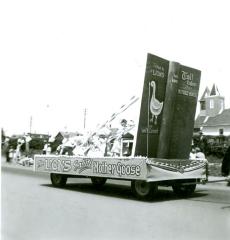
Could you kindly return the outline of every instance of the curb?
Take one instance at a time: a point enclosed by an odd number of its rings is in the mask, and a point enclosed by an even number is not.
[[[23,166],[18,164],[12,163],[1,163],[1,168],[10,168],[14,169],[12,168],[17,169],[19,169],[27,171],[33,171],[33,166],[27,167],[29,166]]]
[[[229,182],[230,184],[229,178],[225,177],[218,177],[214,176],[210,176],[209,175],[207,184],[216,184],[227,185],[228,187]]]
[[[12,163],[8,164],[4,163],[5,164],[1,164],[1,170],[5,170],[3,171],[8,172],[16,174],[20,173],[21,174],[25,174],[29,176],[34,176],[38,177],[45,178],[49,177],[49,174],[45,172],[34,172],[33,166],[27,167],[29,166],[23,166]]]

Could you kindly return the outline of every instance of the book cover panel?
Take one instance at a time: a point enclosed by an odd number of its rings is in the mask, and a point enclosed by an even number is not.
[[[168,158],[168,154],[170,147],[170,141],[171,133],[173,126],[173,118],[174,114],[175,104],[177,98],[178,84],[179,80],[180,64],[176,62],[170,62],[169,65],[168,76],[166,88],[165,93],[165,97],[163,111],[162,116],[161,127],[159,137],[159,141],[157,153],[157,157],[160,158]]]
[[[171,137],[170,143],[170,147],[169,158],[188,158],[191,148],[192,137],[193,133],[194,123],[196,109],[200,80],[201,72],[195,69],[181,65],[179,74],[179,78],[177,94],[174,111],[173,117]]]
[[[139,119],[139,123],[137,133],[137,137],[135,151],[135,156],[157,157],[157,151],[161,121],[165,95],[165,91],[168,74],[169,61],[166,60],[151,54],[148,54],[146,68],[145,77],[142,96],[140,114]]]

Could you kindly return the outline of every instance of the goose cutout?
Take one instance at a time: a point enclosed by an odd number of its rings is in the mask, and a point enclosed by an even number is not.
[[[153,81],[151,81],[150,85],[153,89],[152,96],[150,102],[150,109],[152,116],[151,120],[150,120],[152,123],[155,116],[155,119],[154,123],[156,126],[157,122],[157,118],[160,113],[161,113],[163,106],[163,102],[160,102],[160,101],[156,99],[155,95],[156,91],[156,83]]]

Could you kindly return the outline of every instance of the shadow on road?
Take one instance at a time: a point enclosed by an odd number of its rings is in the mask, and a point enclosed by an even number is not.
[[[124,185],[115,184],[107,183],[102,187],[98,189],[94,187],[91,183],[70,183],[72,184],[68,184],[63,188],[60,189],[65,190],[66,190],[85,193],[90,194],[94,194],[109,197],[131,200],[139,201],[132,193],[131,188],[130,186]],[[174,194],[170,187],[168,188],[159,188],[159,189],[156,195],[153,200],[149,200],[144,202],[157,202],[168,201],[184,199],[182,197],[178,197],[178,196]],[[195,192],[192,196],[185,198],[187,199],[201,197],[208,195],[205,193],[201,193]],[[53,188],[58,189],[55,187],[51,184],[43,184],[40,186]]]
[[[221,207],[221,209],[226,209],[230,210],[230,206],[223,206],[225,207]]]
[[[200,198],[202,199],[192,199],[192,201],[199,202],[213,203],[218,204],[229,204],[229,201],[225,201],[221,200],[220,202],[220,200],[216,200],[204,199]],[[229,206],[225,208],[230,208],[230,206]]]

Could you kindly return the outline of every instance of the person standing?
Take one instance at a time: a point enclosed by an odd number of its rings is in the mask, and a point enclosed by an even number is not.
[[[15,159],[17,163],[21,158],[21,148],[24,143],[24,140],[22,139],[18,139],[16,150],[15,157],[17,159]]]
[[[10,153],[9,151],[10,151],[8,146],[5,153],[6,155],[6,162],[9,163],[10,161],[10,156],[9,158]]]
[[[192,147],[189,157],[190,160],[195,160],[196,158],[196,151],[194,147]]]
[[[225,177],[229,176],[230,170],[230,146],[229,146],[223,158],[221,169],[221,172],[222,176],[226,176]]]
[[[111,150],[112,156],[116,156],[114,157],[119,156],[120,156],[121,152],[121,138],[119,137],[115,139],[113,143],[112,149]]]
[[[10,161],[11,163],[14,155],[14,151],[12,147],[10,147],[9,152],[9,156],[8,154],[9,159],[9,163]]]
[[[2,150],[2,153],[4,150],[6,158],[6,162],[9,162],[10,161],[9,156],[9,148],[10,150],[9,139],[7,138],[5,138],[4,143]]]
[[[45,143],[43,149],[43,154],[46,154],[47,146],[48,148],[48,143]]]
[[[51,153],[51,147],[49,143],[47,145],[46,151],[46,155],[50,155]]]
[[[205,159],[205,155],[201,150],[199,147],[196,147],[195,151],[196,149],[196,158],[199,159]]]

